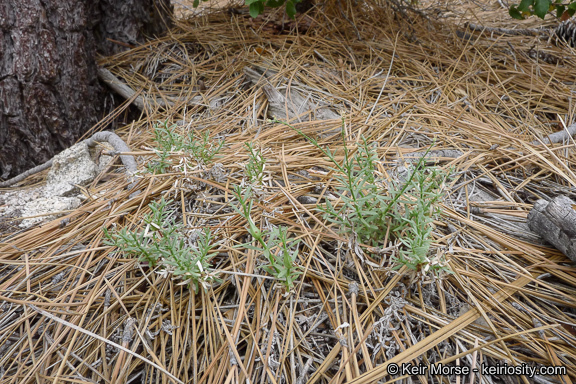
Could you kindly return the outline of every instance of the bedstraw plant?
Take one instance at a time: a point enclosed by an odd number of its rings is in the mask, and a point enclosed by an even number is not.
[[[248,161],[245,166],[245,174],[248,179],[250,183],[260,185],[262,184],[264,176],[264,172],[266,161],[260,149],[253,147],[252,143],[245,143],[246,148],[249,153],[249,157]]]
[[[258,245],[243,244],[242,247],[254,250],[261,253],[269,263],[263,267],[270,275],[283,282],[285,288],[290,292],[296,279],[302,274],[301,269],[296,263],[298,256],[298,244],[300,240],[288,239],[288,230],[284,227],[273,226],[266,234],[262,232],[254,222],[251,216],[253,201],[250,188],[243,192],[241,187],[237,186],[233,192],[240,206],[232,206],[240,216],[247,220],[248,224],[248,231]]]
[[[172,210],[168,208],[170,202],[162,199],[158,202],[153,202],[149,204],[151,212],[143,216],[144,229],[135,231],[128,230],[125,226],[120,231],[110,232],[104,227],[105,244],[116,247],[127,254],[138,257],[139,261],[148,263],[152,267],[159,267],[161,272],[166,274],[170,273],[190,284],[197,293],[200,284],[206,288],[210,282],[216,280],[210,272],[208,260],[210,251],[214,247],[210,229],[208,228],[198,234],[196,239],[190,244],[189,239],[183,234],[183,225],[175,223]]]
[[[322,212],[325,220],[336,225],[344,233],[354,232],[360,242],[375,247],[382,246],[387,233],[391,233],[400,245],[399,253],[395,260],[394,269],[399,269],[403,264],[413,270],[424,272],[431,271],[435,273],[449,272],[448,267],[441,261],[431,261],[428,255],[432,240],[433,222],[439,215],[438,203],[443,195],[442,187],[447,175],[439,168],[425,166],[425,158],[432,146],[427,151],[411,169],[408,177],[404,180],[387,182],[379,176],[376,167],[378,159],[374,144],[370,144],[363,138],[354,152],[347,147],[344,128],[342,129],[343,153],[344,160],[340,163],[336,158],[336,152],[322,146],[314,139],[284,122],[274,120],[293,129],[318,149],[322,151],[334,166],[331,169],[339,183],[337,190],[339,204],[332,203],[329,199],[325,199],[325,205],[318,205],[318,210]]]
[[[170,156],[177,153],[190,156],[199,163],[206,164],[210,162],[219,152],[224,144],[224,140],[214,140],[210,139],[210,131],[205,131],[201,133],[196,137],[193,130],[185,135],[178,132],[178,126],[175,124],[169,126],[167,121],[165,122],[159,122],[154,127],[154,140],[157,144],[156,153],[159,159],[147,164],[147,168],[150,173],[157,174],[167,173],[172,165],[173,165]]]

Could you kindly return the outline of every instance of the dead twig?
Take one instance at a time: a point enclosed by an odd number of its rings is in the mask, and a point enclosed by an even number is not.
[[[532,36],[544,34],[549,33],[549,28],[544,27],[540,28],[514,29],[488,27],[467,22],[463,25],[474,31],[481,32],[495,33],[505,35],[509,35],[518,36],[516,35]]]

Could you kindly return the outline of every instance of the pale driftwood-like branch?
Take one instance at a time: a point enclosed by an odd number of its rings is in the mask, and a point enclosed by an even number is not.
[[[0,182],[0,188],[5,188],[13,185],[27,178],[27,177],[45,170],[52,166],[53,161],[51,158],[50,160],[27,171],[13,178],[3,182]]]
[[[96,146],[96,142],[108,142],[117,152],[129,152],[131,151],[127,144],[118,136],[114,133],[109,131],[96,132],[93,136],[85,140],[85,143],[90,147]],[[45,170],[52,166],[53,161],[52,159],[13,178],[3,182],[0,182],[0,188],[4,188],[9,187],[23,180],[27,177]],[[130,176],[132,176],[137,170],[137,163],[132,155],[119,155]]]
[[[477,25],[470,23],[465,23],[465,26],[474,31],[481,32],[485,32],[502,34],[511,35],[522,35],[533,36],[549,32],[544,28],[513,29],[500,28],[486,27],[481,25]]]
[[[244,72],[246,76],[254,85],[258,84],[262,80],[261,88],[267,99],[269,104],[268,113],[268,117],[275,118],[286,122],[292,118],[308,114],[314,119],[319,120],[327,120],[340,119],[339,115],[331,109],[325,106],[318,106],[312,101],[310,97],[306,98],[294,89],[282,92],[272,85],[268,80],[274,73],[266,69],[259,68],[261,72],[255,70],[249,67],[245,67]]]
[[[130,152],[131,150],[128,146],[119,136],[112,132],[108,131],[104,131],[95,133],[92,137],[86,140],[86,144],[90,147],[95,146],[97,142],[107,142],[112,145],[115,150],[119,152]],[[134,174],[137,170],[137,163],[132,155],[120,155],[120,158],[129,173]]]
[[[549,135],[541,141],[536,140],[531,142],[532,145],[547,144],[554,143],[558,143],[563,141],[576,134],[576,123],[572,124],[565,129],[561,131]]]
[[[134,97],[136,93],[132,88],[112,74],[110,71],[104,68],[98,68],[98,77],[114,91],[123,97],[128,100]],[[201,103],[202,101],[202,97],[198,95],[191,99],[177,98],[169,98],[169,100],[165,100],[160,98],[154,98],[153,101],[158,105],[164,108],[175,106],[175,102],[180,102],[184,100],[189,105]],[[137,96],[132,102],[136,107],[143,111],[145,111],[147,98],[146,100],[143,96]],[[193,91],[197,92],[205,87],[201,82],[198,87],[193,87]]]
[[[120,95],[126,99],[131,99],[136,93],[133,89],[126,84],[121,81],[108,70],[104,68],[98,68],[98,77],[104,82],[113,90]],[[142,96],[137,96],[132,103],[141,110],[145,110],[145,105],[144,100]]]
[[[458,158],[464,155],[463,151],[451,149],[444,149],[442,150],[432,150],[427,153],[427,155],[425,151],[417,152],[410,153],[404,156],[405,159],[419,159],[426,154],[426,158],[449,158],[453,159]]]
[[[538,200],[534,205],[528,216],[528,225],[531,231],[536,233],[563,253],[574,262],[576,263],[576,212],[572,207],[575,203],[569,198],[565,196],[557,196],[550,201],[542,200]]]
[[[575,135],[576,135],[576,123],[574,123],[565,129],[561,131],[551,134],[547,136],[541,140],[536,140],[529,143],[532,145],[547,145],[553,143],[557,143],[562,142],[567,139]],[[425,157],[432,158],[457,158],[461,157],[464,153],[459,150],[445,149],[443,150],[434,150],[429,152]],[[422,151],[420,152],[415,152],[405,155],[405,158],[408,159],[412,158],[417,159],[421,158],[426,152]],[[518,153],[522,156],[522,151]]]

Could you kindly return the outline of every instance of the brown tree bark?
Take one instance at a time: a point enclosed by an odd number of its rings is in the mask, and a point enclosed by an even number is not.
[[[104,115],[103,104],[107,89],[97,81],[96,54],[108,55],[127,49],[122,43],[133,45],[143,42],[146,36],[159,35],[167,28],[171,11],[170,0],[1,0],[0,5],[0,178],[7,179],[48,160],[57,153],[73,144]]]

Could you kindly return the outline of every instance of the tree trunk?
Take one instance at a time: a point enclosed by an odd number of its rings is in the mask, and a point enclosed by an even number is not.
[[[161,34],[167,27],[171,9],[169,0],[9,0],[0,2],[0,179],[11,177],[48,160],[57,153],[73,144],[103,116],[106,88],[98,82],[95,59],[97,54],[108,55],[127,49],[126,45],[133,45],[143,42],[145,37]]]

